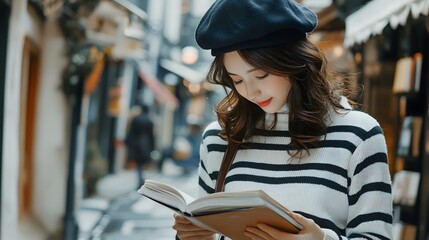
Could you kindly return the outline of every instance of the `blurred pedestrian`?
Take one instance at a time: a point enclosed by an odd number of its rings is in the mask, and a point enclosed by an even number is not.
[[[134,108],[137,108],[137,114],[131,121],[129,129],[125,141],[126,146],[127,144],[128,160],[129,161],[135,162],[138,180],[137,189],[144,183],[143,171],[145,167],[152,162],[151,154],[155,147],[154,125],[152,121],[149,116],[149,107],[146,105],[138,105]]]

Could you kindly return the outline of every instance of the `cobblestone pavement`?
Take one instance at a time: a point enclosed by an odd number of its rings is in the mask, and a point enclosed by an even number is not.
[[[131,191],[113,200],[93,230],[91,240],[125,240],[169,240],[174,239],[175,232],[171,227],[173,223],[173,211],[142,196],[135,191]],[[173,185],[186,192],[192,196],[196,196],[197,184],[197,176],[196,172],[184,175],[159,174],[155,170],[145,173],[146,179],[152,179],[164,182]]]

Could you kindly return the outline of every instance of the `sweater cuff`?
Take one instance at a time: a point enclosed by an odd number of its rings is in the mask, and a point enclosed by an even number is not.
[[[338,240],[338,236],[337,233],[329,229],[323,228],[324,236],[323,240]]]

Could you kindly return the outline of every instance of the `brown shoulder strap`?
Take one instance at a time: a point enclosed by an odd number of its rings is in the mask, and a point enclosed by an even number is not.
[[[224,190],[224,186],[225,178],[228,172],[233,160],[234,159],[239,147],[241,140],[239,142],[229,141],[220,167],[216,183],[215,192],[221,192]]]

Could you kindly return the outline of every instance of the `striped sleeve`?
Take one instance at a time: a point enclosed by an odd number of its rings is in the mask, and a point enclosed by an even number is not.
[[[199,187],[198,196],[203,196],[214,192],[215,187],[211,177],[210,172],[208,168],[208,161],[207,154],[208,156],[207,138],[209,130],[206,129],[203,134],[202,141],[200,147],[200,162],[198,172],[198,181]]]
[[[379,124],[367,132],[366,136],[353,153],[351,159],[348,171],[350,181],[348,188],[349,205],[346,232],[346,236],[339,236],[335,233],[325,229],[325,239],[329,240],[334,239],[377,239],[388,240],[392,238],[392,207],[391,180],[388,166],[386,145],[384,136]]]

